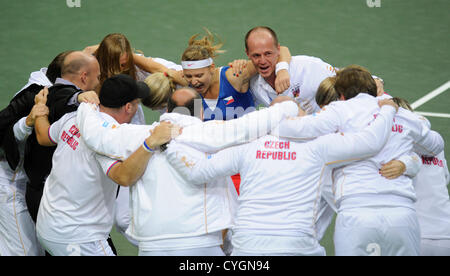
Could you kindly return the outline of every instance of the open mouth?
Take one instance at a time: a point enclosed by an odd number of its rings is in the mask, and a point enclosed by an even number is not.
[[[198,84],[194,86],[191,86],[198,92],[203,90],[204,86],[204,84]]]
[[[268,73],[270,70],[270,66],[260,66],[258,67],[260,72],[261,73]]]

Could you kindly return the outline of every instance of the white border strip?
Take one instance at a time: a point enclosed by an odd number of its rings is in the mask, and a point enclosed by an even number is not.
[[[450,88],[450,81],[447,82],[436,89],[427,94],[413,103],[411,105],[412,108],[415,109],[427,102],[433,98],[444,92]]]
[[[414,112],[423,116],[436,117],[446,118],[450,118],[450,114],[442,113],[426,112],[416,111]]]

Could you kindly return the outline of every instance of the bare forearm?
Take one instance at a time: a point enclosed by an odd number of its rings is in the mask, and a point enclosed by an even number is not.
[[[292,57],[290,52],[288,48],[289,47],[281,46],[280,47],[280,55],[278,61],[279,62],[286,62],[290,63]]]
[[[35,123],[35,127],[36,137],[39,144],[43,146],[52,146],[56,145],[49,139],[48,132],[50,125],[49,121],[47,116],[41,116],[36,118]]]
[[[131,155],[127,159],[111,168],[108,175],[111,179],[120,185],[125,186],[133,185],[144,173],[148,165],[149,160],[153,154],[154,151],[162,145],[170,141],[174,127],[179,132],[178,127],[167,122],[163,122],[150,132],[152,133],[139,148]]]
[[[113,181],[120,185],[125,186],[130,186],[137,182],[141,178],[145,171],[147,167],[149,160],[153,154],[140,147],[135,152],[122,162],[114,166],[110,171],[108,175]]]
[[[152,73],[160,72],[162,73],[168,70],[168,68],[161,64],[152,60],[152,58],[148,58],[141,55],[134,54],[133,57],[135,63],[138,67],[147,72]]]

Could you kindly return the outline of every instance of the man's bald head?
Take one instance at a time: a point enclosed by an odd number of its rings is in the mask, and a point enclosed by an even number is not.
[[[199,93],[193,89],[189,87],[182,87],[184,88],[177,89],[171,96],[168,101],[167,109],[169,113],[173,112],[175,113],[179,113],[192,116],[201,117],[202,111],[202,104],[201,97]]]
[[[80,51],[75,51],[71,53],[70,53],[65,57],[62,68],[61,69],[61,74],[63,77],[68,75],[69,74],[78,74],[84,67],[88,67],[91,63],[95,63],[96,61],[95,57],[92,56]]]
[[[98,78],[100,74],[100,70],[99,65],[97,59],[93,56],[80,51],[75,51],[70,53],[65,57],[61,70],[61,77],[66,80],[70,81],[79,87],[84,90],[94,90],[99,83]]]
[[[255,38],[261,38],[268,39],[272,38],[274,44],[277,48],[279,44],[277,35],[274,30],[273,31],[270,27],[264,26],[258,26],[253,28],[249,31],[248,32],[245,37],[245,49],[248,54],[249,50],[249,45],[248,45],[250,37]]]
[[[199,94],[193,89],[189,87],[184,87],[175,91],[171,96],[174,102],[175,102],[177,106],[183,106],[190,101],[195,98],[199,98]]]

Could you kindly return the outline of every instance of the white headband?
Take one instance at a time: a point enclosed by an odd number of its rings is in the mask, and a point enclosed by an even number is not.
[[[184,69],[195,69],[204,68],[209,66],[213,64],[213,60],[212,58],[208,58],[208,59],[199,60],[195,61],[183,61],[181,62],[183,70]]]

